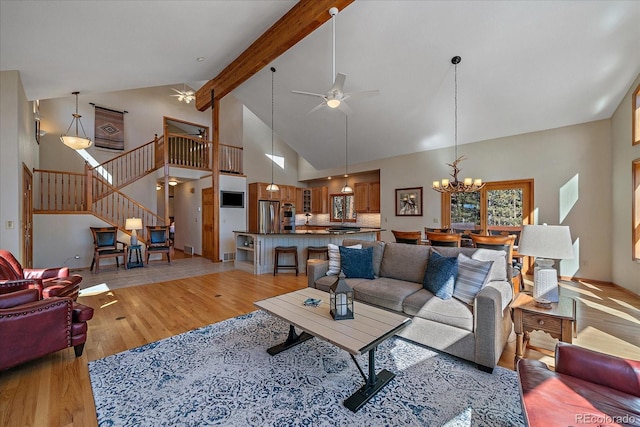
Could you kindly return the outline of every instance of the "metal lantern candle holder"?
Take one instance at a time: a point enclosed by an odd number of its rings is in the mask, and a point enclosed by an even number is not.
[[[330,287],[330,313],[334,320],[354,319],[354,307],[353,290],[349,287],[344,279],[341,278]]]

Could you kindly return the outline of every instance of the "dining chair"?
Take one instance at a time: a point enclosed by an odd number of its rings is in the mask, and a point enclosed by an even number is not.
[[[424,227],[425,236],[428,232],[444,233],[447,233],[451,232],[451,228],[434,228]]]
[[[428,244],[432,246],[437,246],[460,247],[461,245],[462,235],[460,234],[431,232],[428,232],[427,235]]]
[[[489,236],[472,235],[471,240],[473,241],[474,247],[495,250],[504,250],[507,254],[507,261],[512,267],[512,271],[511,280],[513,288],[514,296],[519,293],[523,284],[521,269],[522,265],[513,259],[514,244],[517,237],[516,235],[487,235]]]
[[[416,245],[420,243],[422,236],[420,231],[403,231],[391,230],[394,236],[397,243],[413,244]]]

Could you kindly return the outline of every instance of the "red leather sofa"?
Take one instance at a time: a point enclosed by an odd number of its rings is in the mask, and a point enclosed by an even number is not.
[[[73,346],[77,357],[82,355],[87,336],[87,321],[93,317],[93,308],[74,302],[70,297],[52,297],[40,300],[39,289],[23,289],[0,295],[0,371],[57,351]]]
[[[640,426],[640,361],[624,359],[561,342],[556,345],[555,358],[555,372],[550,370],[543,362],[537,360],[521,359],[517,366],[520,384],[521,399],[525,420],[530,427],[577,426]]]
[[[11,292],[16,289],[20,289],[22,284],[27,283],[33,287],[39,289],[42,297],[47,298],[56,296],[61,297],[68,297],[76,301],[79,292],[82,276],[78,275],[69,276],[69,267],[63,267],[40,269],[23,269],[21,265],[9,251],[4,250],[0,250],[0,293]]]

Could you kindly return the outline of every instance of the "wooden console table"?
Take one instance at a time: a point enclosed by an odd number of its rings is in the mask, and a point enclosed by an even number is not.
[[[552,303],[550,308],[543,308],[536,305],[532,296],[524,293],[519,293],[517,297],[510,305],[512,312],[515,332],[517,337],[514,369],[519,359],[523,358],[525,350],[529,342],[529,335],[531,331],[536,330],[545,332],[552,337],[568,343],[572,343],[572,339],[576,333],[576,304],[574,299],[567,297],[560,297],[558,303]],[[542,349],[535,348],[537,351]]]

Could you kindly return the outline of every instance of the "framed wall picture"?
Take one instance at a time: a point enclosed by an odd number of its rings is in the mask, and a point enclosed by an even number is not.
[[[422,195],[422,187],[415,187],[413,188],[404,188],[395,190],[396,210],[396,216],[423,216]]]

